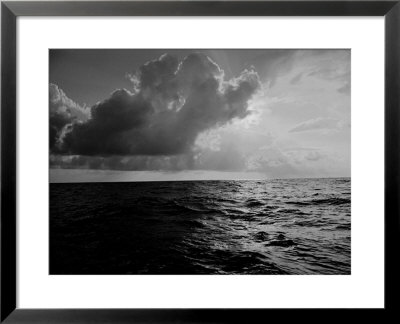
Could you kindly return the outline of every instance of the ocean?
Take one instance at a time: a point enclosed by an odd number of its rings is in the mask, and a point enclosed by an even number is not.
[[[213,181],[85,183],[50,183],[50,274],[261,274],[265,275],[296,274],[336,274],[349,275],[351,271],[351,183],[350,178],[308,179]]]

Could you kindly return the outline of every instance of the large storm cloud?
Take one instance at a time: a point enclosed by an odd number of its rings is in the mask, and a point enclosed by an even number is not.
[[[94,105],[86,115],[82,113],[83,109],[71,102],[63,105],[60,111],[54,92],[63,93],[56,85],[50,85],[50,150],[55,154],[110,157],[108,156],[168,156],[190,153],[198,135],[207,130],[224,125],[236,118],[241,119],[250,114],[249,101],[260,86],[258,75],[253,69],[245,70],[238,76],[229,80],[224,80],[224,74],[217,64],[204,54],[195,53],[187,56],[180,62],[175,57],[165,54],[158,59],[149,62],[140,67],[136,73],[130,76],[133,83],[133,90],[120,89],[113,92],[109,98]]]

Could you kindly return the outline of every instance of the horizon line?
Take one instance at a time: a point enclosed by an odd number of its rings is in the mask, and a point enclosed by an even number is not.
[[[214,181],[212,182],[219,181],[262,181],[285,180],[299,180],[322,179],[351,179],[351,176],[337,176],[329,177],[299,177],[285,178],[279,177],[275,178],[253,179],[196,179],[192,179],[170,180],[140,180],[104,181],[53,181],[49,180],[49,184],[64,184],[71,183],[69,184],[84,183],[132,183],[155,182],[208,182]]]

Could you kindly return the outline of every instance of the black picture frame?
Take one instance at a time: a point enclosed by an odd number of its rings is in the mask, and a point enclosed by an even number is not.
[[[62,1],[44,2],[5,1],[1,3],[1,318],[1,322],[10,323],[113,323],[145,323],[255,322],[269,320],[273,317],[303,319],[319,321],[330,318],[340,320],[345,316],[354,315],[372,320],[384,321],[387,316],[392,316],[398,305],[399,274],[398,268],[400,220],[399,215],[399,202],[400,110],[400,0],[394,1],[153,1],[149,2],[141,1],[66,2]],[[17,39],[16,20],[20,16],[384,16],[385,20],[385,305],[384,309],[292,309],[290,313],[286,314],[287,309],[98,309],[16,309],[17,292],[16,271],[16,218],[17,202],[16,165],[17,161],[16,152],[17,127],[16,122],[16,43]]]

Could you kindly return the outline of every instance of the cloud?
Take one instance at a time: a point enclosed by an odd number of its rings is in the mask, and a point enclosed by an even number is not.
[[[340,93],[344,94],[349,95],[351,91],[351,86],[350,82],[346,81],[345,81],[343,85],[343,86],[340,87],[336,90]]]
[[[332,118],[324,118],[320,117],[318,118],[317,118],[305,121],[297,125],[293,128],[289,130],[290,133],[310,131],[321,130],[337,130],[345,128],[350,126],[350,124],[349,123],[338,119]]]
[[[349,50],[342,50],[344,51],[331,52],[328,57],[326,57],[323,59],[309,71],[308,76],[313,76],[322,79],[327,80],[331,80],[348,81],[350,77],[351,73],[351,62],[350,58],[351,54]]]
[[[277,49],[275,50],[269,50],[264,52],[256,57],[252,59],[251,65],[255,66],[257,70],[260,74],[263,82],[266,88],[272,88],[276,83],[279,77],[290,71],[293,67],[296,58],[299,52],[298,50]]]
[[[340,84],[339,88],[337,88],[337,92],[344,94],[350,94],[351,84],[351,72],[350,51],[339,51],[336,56],[334,60],[323,60],[320,65],[313,68],[308,74],[308,76],[312,76],[323,80],[332,81]]]
[[[311,161],[317,161],[322,159],[326,156],[324,154],[318,151],[310,151],[305,157],[306,160]]]
[[[268,50],[256,57],[251,61],[251,65],[255,66],[266,88],[272,88],[278,84],[278,80],[287,77],[289,85],[296,85],[305,80],[311,77],[326,81],[342,82],[350,80],[350,56],[351,54],[349,50],[294,50],[283,49],[279,50]]]
[[[297,148],[289,149],[285,150],[285,154],[291,159],[292,163],[299,164],[304,164],[304,163],[308,164],[311,162],[315,162],[320,161],[327,158],[328,154],[325,152],[315,148],[309,148],[309,149],[299,147],[301,148]]]
[[[192,154],[183,154],[185,155],[163,156],[129,156],[125,157],[117,156],[110,156],[106,157],[98,156],[70,155],[50,155],[50,164],[51,168],[76,169],[88,169],[107,170],[142,171],[146,170],[173,171],[194,169],[193,165],[194,161]]]
[[[196,154],[193,167],[200,170],[208,170],[231,171],[240,171],[245,170],[246,166],[246,156],[235,147],[233,146],[222,146],[220,150],[216,151],[208,149],[204,149],[197,154]]]
[[[298,84],[301,80],[302,76],[303,78],[303,73],[300,73],[298,74],[290,80],[290,84],[293,85]]]
[[[317,68],[309,73],[308,76],[314,76],[322,79],[331,80],[341,80],[346,79],[349,75],[350,72],[349,67],[341,65],[342,66],[336,67],[321,67]]]
[[[293,164],[289,156],[280,149],[274,145],[270,145],[262,148],[257,152],[248,158],[247,167],[249,171],[256,172],[261,172],[271,177],[294,177],[298,175],[298,171]]]
[[[310,177],[318,176],[325,177],[337,176],[345,174],[348,175],[350,171],[349,164],[344,165],[343,162],[345,158],[335,152],[318,148],[309,148],[299,147],[286,149],[278,146],[276,143],[264,147],[250,157],[247,162],[249,171],[261,173],[273,178]]]
[[[187,56],[180,62],[174,57],[166,54],[141,66],[135,74],[129,76],[133,83],[132,92],[125,89],[115,90],[109,98],[96,104],[90,108],[90,119],[68,117],[58,124],[56,120],[50,120],[51,126],[57,130],[54,143],[51,147],[53,153],[61,152],[62,154],[106,157],[115,155],[124,156],[165,156],[185,154],[191,152],[197,137],[203,132],[229,123],[235,119],[242,119],[250,114],[249,102],[260,86],[258,75],[253,69],[245,70],[238,76],[229,80],[224,80],[224,73],[217,64],[204,54],[195,53]]]
[[[67,127],[69,127],[74,122],[78,120],[85,121],[89,118],[90,111],[87,107],[83,107],[76,103],[67,96],[64,91],[54,84],[49,84],[49,105],[50,127],[50,134],[49,138],[50,142],[50,149],[53,150],[55,149],[58,141],[61,141]]]

